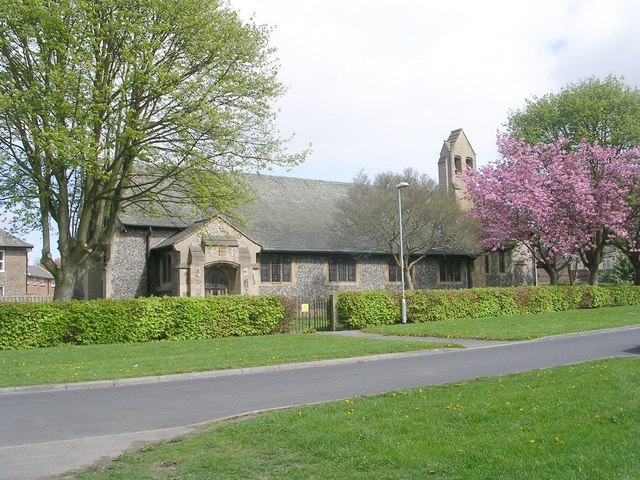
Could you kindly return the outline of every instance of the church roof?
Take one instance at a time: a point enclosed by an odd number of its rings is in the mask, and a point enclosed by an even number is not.
[[[350,253],[360,250],[347,244],[340,244],[340,237],[331,227],[338,201],[346,197],[350,183],[263,175],[246,175],[246,181],[255,194],[255,200],[240,207],[238,213],[246,220],[241,223],[225,218],[231,225],[260,246],[266,252]],[[212,218],[205,218],[190,222],[178,214],[154,218],[131,210],[120,215],[120,221],[125,227],[130,226],[174,229],[175,233],[151,248],[157,249],[164,248],[176,244],[192,235]],[[449,251],[435,253],[457,255],[473,255],[473,252]],[[373,248],[369,253],[386,253]]]
[[[264,251],[291,251],[322,252],[351,251],[346,247],[342,248],[336,244],[336,234],[330,228],[337,201],[345,196],[350,183],[261,175],[246,175],[246,181],[255,194],[255,200],[240,207],[238,214],[246,220],[240,224],[230,219],[229,223],[261,246]],[[153,248],[160,248],[174,244],[190,236],[202,225],[207,222],[209,218],[189,222],[185,217],[178,214],[155,217],[131,209],[119,217],[124,226],[138,226],[176,229],[176,233]]]

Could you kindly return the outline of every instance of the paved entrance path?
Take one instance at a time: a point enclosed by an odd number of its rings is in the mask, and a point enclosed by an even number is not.
[[[209,378],[185,378],[162,381],[155,379],[152,383],[120,382],[118,387],[82,388],[75,390],[37,391],[11,393],[5,389],[0,396],[0,479],[34,479],[88,466],[106,457],[112,457],[141,442],[170,438],[190,431],[199,424],[263,410],[341,399],[427,385],[461,381],[486,376],[499,375],[617,356],[640,355],[640,326],[547,338],[533,341],[481,346],[465,349],[444,349],[369,359],[344,360],[277,369],[248,369]]]

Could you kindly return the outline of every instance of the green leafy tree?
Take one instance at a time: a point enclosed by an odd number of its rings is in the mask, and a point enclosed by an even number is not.
[[[591,77],[576,83],[572,83],[561,89],[559,93],[553,93],[527,100],[525,107],[521,110],[511,112],[507,121],[505,133],[533,145],[542,143],[552,144],[559,140],[567,141],[568,148],[576,147],[582,140],[604,147],[609,147],[624,152],[640,146],[640,89],[624,84],[624,79],[610,76],[602,80]],[[599,266],[604,259],[605,245],[614,243],[631,261],[636,271],[635,277],[640,285],[640,262],[637,257],[640,246],[640,209],[635,208],[632,217],[628,219],[626,234],[617,238],[605,235],[594,238],[594,247],[581,253],[581,258],[590,271],[596,274]],[[604,164],[598,163],[591,163],[592,176],[595,183],[600,180],[598,176]],[[631,194],[628,202],[637,203],[637,191]]]
[[[213,0],[5,0],[0,3],[0,205],[17,216],[24,227],[41,229],[43,237],[42,262],[55,278],[57,299],[69,299],[78,280],[103,258],[116,230],[118,214],[126,207],[147,208],[160,193],[173,205],[182,197],[199,209],[225,212],[236,206],[244,190],[238,171],[264,169],[272,165],[292,165],[302,160],[305,154],[287,155],[273,127],[274,114],[270,104],[285,91],[276,78],[277,65],[273,60],[266,27],[244,22],[226,4]],[[51,257],[51,239],[57,233],[61,262],[58,266]]]
[[[635,269],[628,257],[622,255],[617,257],[612,269],[605,280],[614,283],[635,283]]]
[[[640,145],[640,90],[626,85],[622,79],[610,76],[602,80],[591,77],[576,83],[572,83],[561,89],[559,93],[553,93],[527,100],[524,109],[510,112],[506,126],[506,133],[533,145],[541,143],[551,144],[559,140],[567,140],[574,145],[585,139],[591,144],[597,143],[603,147],[613,147],[623,151]]]
[[[467,251],[479,249],[475,242],[476,234],[476,221],[464,215],[457,202],[430,178],[411,169],[407,169],[402,174],[390,172],[380,173],[372,180],[363,172],[356,176],[344,199],[338,203],[333,228],[337,235],[337,246],[347,245],[363,252],[379,251],[390,254],[398,267],[403,267],[407,289],[413,289],[412,267],[421,261],[431,252],[456,250]],[[398,193],[396,186],[401,182],[408,182],[410,187],[402,188],[403,258],[400,258],[399,216]]]

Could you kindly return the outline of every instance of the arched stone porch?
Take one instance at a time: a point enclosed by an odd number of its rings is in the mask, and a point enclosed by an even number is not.
[[[240,265],[226,262],[215,262],[205,266],[204,283],[204,292],[205,296],[216,295],[237,295],[242,294],[240,279]]]

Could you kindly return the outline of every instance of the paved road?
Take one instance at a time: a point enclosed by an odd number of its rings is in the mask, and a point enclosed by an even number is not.
[[[8,393],[0,394],[0,479],[33,479],[85,467],[107,457],[111,457],[140,442],[169,438],[191,431],[198,424],[263,410],[379,393],[433,384],[439,384],[626,355],[640,355],[640,326],[549,338],[539,340],[451,351],[427,352],[361,362],[324,364],[300,368],[256,372],[244,371],[237,374],[214,377],[63,391]]]

